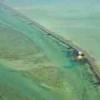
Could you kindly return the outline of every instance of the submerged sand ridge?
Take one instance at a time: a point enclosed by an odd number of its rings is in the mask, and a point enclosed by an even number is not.
[[[72,100],[99,100],[99,91],[94,84],[95,80],[96,80],[93,74],[91,74],[91,71],[88,64],[80,64],[74,61],[73,61],[71,56],[69,56],[69,49],[65,48],[66,47],[54,39],[48,36],[46,32],[42,30],[34,24],[32,25],[27,24],[29,20],[23,22],[23,18],[21,16],[17,16],[17,17],[11,13],[8,13],[10,9],[4,9],[7,7],[2,6],[2,9],[0,9],[0,25],[2,25],[0,33],[0,54],[1,52],[0,61],[0,87],[2,87],[0,92],[2,100],[15,100],[13,99],[22,100],[22,99],[29,100],[67,100],[65,99]],[[24,66],[26,69],[22,71],[22,67],[24,69]],[[18,63],[19,59],[22,62]],[[19,66],[21,69],[17,70]]]
[[[90,54],[94,56],[97,61],[99,61],[100,59],[100,48],[99,44],[100,40],[100,25],[99,2],[96,6],[94,2],[98,2],[96,1],[88,1],[91,3],[87,3],[87,1],[83,1],[85,2],[85,4],[80,1],[77,1],[81,3],[80,4],[72,2],[73,6],[72,6],[64,1],[62,0],[62,3],[59,5],[49,5],[49,2],[48,5],[36,5],[35,7],[34,3],[30,5],[32,5],[33,6],[26,9],[25,8],[24,6],[20,7],[20,6],[15,7],[16,9],[33,20],[35,20],[41,24],[42,25],[55,32],[55,33],[67,38],[69,37],[70,39],[76,41],[79,46],[80,47],[84,49],[90,53]],[[76,5],[78,6],[75,6]],[[83,6],[80,6],[81,5]]]

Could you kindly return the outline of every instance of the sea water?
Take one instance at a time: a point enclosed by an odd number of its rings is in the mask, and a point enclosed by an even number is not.
[[[59,1],[61,0],[56,1],[52,1],[46,0],[48,1],[43,1],[41,2],[40,0],[37,2],[33,1],[35,0],[29,1],[28,1],[27,5],[24,1],[26,1],[27,0],[23,0],[23,1],[24,2],[19,5],[19,3],[18,1],[14,2],[8,2],[8,4],[14,7],[15,4],[15,8],[33,20],[35,20],[41,24],[41,25],[45,25],[44,26],[52,31],[56,32],[56,34],[58,34],[72,40],[78,44],[79,46],[88,51],[91,55],[95,57],[95,58],[99,63],[100,57],[100,52],[99,54],[100,48],[99,44],[100,38],[100,12],[99,14],[100,10],[100,2],[97,0],[96,1],[92,0],[88,1],[84,0],[84,1],[75,0],[69,1],[70,0],[65,0]]]
[[[47,35],[47,33],[42,30],[34,24],[35,25],[29,25],[29,23],[21,17],[17,16],[14,14],[8,9],[5,8],[7,7],[2,6],[0,10],[0,53],[1,57],[0,58],[0,78],[1,96],[2,100],[23,100],[21,99],[28,100],[67,100],[65,99],[72,100],[99,100],[99,91],[98,87],[95,86],[95,80],[96,80],[93,74],[89,68],[90,66],[87,64],[81,64],[77,62],[75,62],[71,56],[67,55],[69,51],[66,47],[60,44],[59,42]]]

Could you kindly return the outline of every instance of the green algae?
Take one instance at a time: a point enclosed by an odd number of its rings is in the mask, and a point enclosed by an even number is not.
[[[35,25],[31,25],[27,24],[30,23],[22,18],[23,17],[15,16],[9,9],[5,9],[7,8],[3,6],[0,9],[0,60],[0,90],[1,100],[54,100],[99,100],[100,96],[99,95],[99,90],[94,84],[95,80],[96,80],[91,71],[88,64],[80,64],[72,60],[71,56],[64,54],[70,51],[69,50],[60,44],[60,43],[48,36],[46,32],[42,30],[34,24]]]

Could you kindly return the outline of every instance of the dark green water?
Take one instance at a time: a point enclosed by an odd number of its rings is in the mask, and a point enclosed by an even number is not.
[[[94,85],[95,79],[90,69],[88,64],[80,64],[72,60],[72,57],[68,55],[69,51],[68,49],[63,46],[58,42],[50,37],[43,31],[38,27],[34,25],[29,25],[29,22],[23,19],[22,17],[16,16],[10,10],[3,6],[1,6],[0,9],[0,100],[99,100],[100,96],[99,95],[99,88]]]

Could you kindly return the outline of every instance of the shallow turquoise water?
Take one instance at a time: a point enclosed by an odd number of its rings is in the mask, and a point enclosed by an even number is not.
[[[13,6],[13,8],[15,4],[15,8],[33,20],[35,20],[49,29],[55,32],[60,35],[65,37],[74,41],[81,47],[86,50],[92,55],[100,62],[100,48],[99,44],[100,40],[100,9],[100,2],[97,0],[93,0],[85,1],[87,0],[82,1],[76,0],[68,1],[70,0],[65,0],[59,1],[61,0],[55,1],[52,2],[54,3],[50,3],[49,0],[45,1],[39,2],[34,3],[34,2],[34,0],[32,0],[33,2],[29,1],[28,1],[29,3],[24,5],[24,4],[21,3],[19,6],[19,2],[15,3],[13,1],[13,5],[10,1],[9,5]],[[23,0],[25,1],[27,0]]]
[[[69,50],[63,46],[57,41],[46,35],[46,33],[36,26],[35,25],[31,26],[21,17],[16,16],[12,15],[9,9],[5,9],[2,5],[2,9],[0,9],[0,41],[3,41],[0,45],[0,50],[3,54],[5,54],[0,57],[1,66],[0,64],[0,88],[3,90],[0,92],[2,95],[2,100],[5,100],[5,98],[8,100],[60,100],[99,100],[99,89],[94,85],[95,79],[89,68],[89,65],[85,64],[80,64],[72,60],[72,57],[68,55],[65,54],[69,52]],[[30,60],[35,59],[36,56],[33,55],[37,54],[38,56],[39,52],[43,54],[45,58],[41,58],[45,60],[48,59],[49,63],[54,65],[54,69],[50,72],[48,70],[47,74],[41,71],[46,69],[43,64],[41,67],[42,61],[38,67],[39,67],[43,68],[44,69],[40,70],[37,69],[37,71],[34,75],[34,67],[37,67],[37,66],[32,63],[26,65],[27,69],[17,69],[17,67],[24,67],[25,62],[26,60],[20,65],[17,61],[15,65],[14,66],[13,61],[22,60],[26,58],[29,59],[27,56],[30,57],[32,54],[32,58],[30,58]],[[57,87],[47,83],[48,80],[43,81],[39,80],[38,77],[44,78],[42,75],[46,76],[49,72],[51,75],[51,81],[53,77],[57,76],[56,80],[60,79],[60,83],[57,81],[54,83],[59,85],[59,87]],[[39,76],[35,78],[34,77],[39,71]],[[52,76],[52,73],[55,68],[54,76]],[[8,92],[11,88],[12,90],[13,91],[9,92]],[[50,78],[50,76],[47,76],[48,79]],[[55,77],[52,82],[55,81]],[[6,89],[8,91],[5,93]],[[38,58],[38,64],[40,59],[39,60]],[[46,67],[49,64],[47,63]],[[36,61],[32,61],[30,62],[34,62]],[[50,64],[49,69],[51,66]],[[6,54],[11,54],[9,55]],[[41,84],[46,84],[44,85]],[[1,92],[4,91],[3,93]]]

